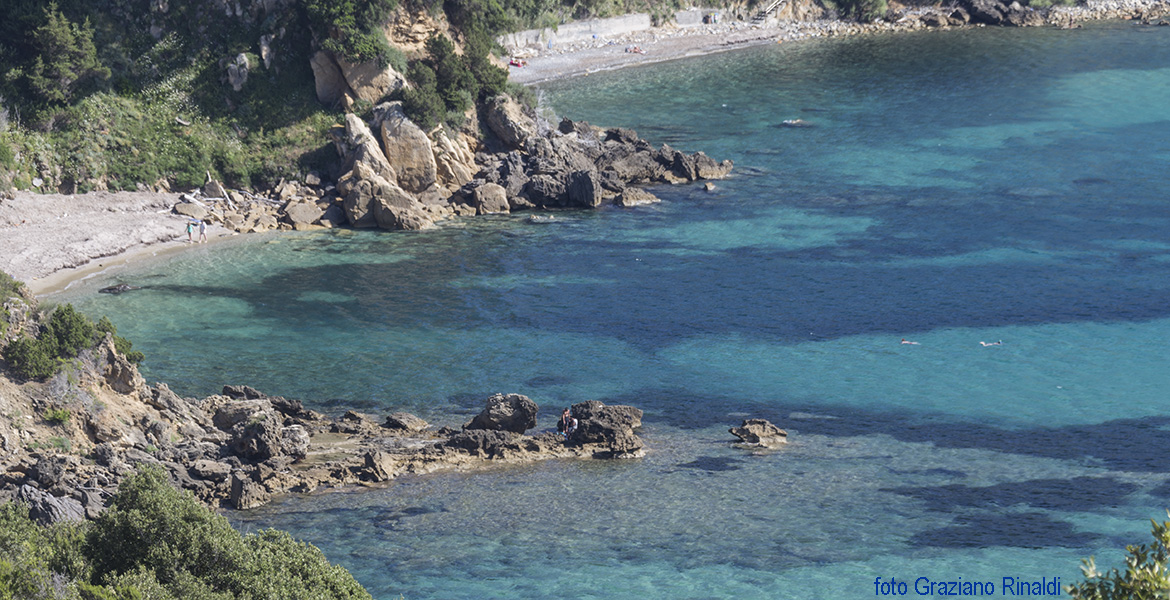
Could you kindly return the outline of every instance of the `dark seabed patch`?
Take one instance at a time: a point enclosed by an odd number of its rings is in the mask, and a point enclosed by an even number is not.
[[[1073,525],[1067,522],[1054,519],[1042,513],[1031,512],[1027,513],[985,514],[955,518],[955,525],[924,531],[911,536],[908,541],[914,547],[964,548],[987,548],[1000,546],[1036,549],[1050,547],[1088,547],[1098,541],[1098,536],[1090,533],[1076,531]]]
[[[1022,504],[1032,508],[1063,511],[1092,511],[1120,506],[1127,496],[1137,490],[1138,486],[1109,477],[1085,477],[1065,479],[1038,479],[984,486],[951,485],[935,486],[887,488],[882,490],[921,499],[929,510],[951,512],[967,508],[979,508],[998,509]]]

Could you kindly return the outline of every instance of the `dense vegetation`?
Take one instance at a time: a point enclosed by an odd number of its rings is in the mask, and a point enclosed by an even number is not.
[[[116,335],[116,327],[105,316],[96,324],[83,314],[77,312],[72,305],[66,304],[55,309],[40,329],[39,335],[32,337],[22,335],[9,343],[3,350],[3,358],[18,377],[28,380],[43,380],[53,375],[84,349],[92,347],[103,339],[107,333],[113,335],[115,348],[132,362],[139,363],[144,357],[142,353],[133,350],[131,341]]]
[[[290,598],[339,599],[370,599],[369,595],[344,568],[330,564],[317,548],[277,531],[267,530],[245,536],[235,531],[225,519],[198,503],[190,493],[172,489],[162,471],[152,467],[124,480],[103,515],[93,523],[61,523],[43,528],[30,520],[25,505],[10,503],[0,506],[0,600],[139,600],[282,600]]]
[[[7,0],[6,18],[0,24],[0,187],[72,191],[135,189],[143,185],[198,186],[210,175],[233,186],[260,187],[313,171],[336,176],[337,156],[326,140],[329,127],[341,120],[336,108],[318,103],[309,57],[321,47],[353,62],[375,61],[405,73],[415,88],[400,96],[410,116],[424,126],[462,126],[472,104],[505,89],[507,72],[490,63],[496,36],[502,32],[638,11],[651,13],[657,22],[693,1],[673,0],[282,0],[237,3],[184,0]],[[425,11],[450,23],[452,31],[427,43],[425,51],[408,57],[389,45],[382,31],[394,10]],[[867,20],[884,13],[886,0],[823,0],[844,16]],[[237,92],[228,83],[228,68],[246,64],[247,80]],[[748,11],[764,0],[746,0]],[[699,0],[700,5],[719,5],[718,0]]]
[[[1066,592],[1075,600],[1120,600],[1170,598],[1170,525],[1170,521],[1159,523],[1152,520],[1152,533],[1155,543],[1128,546],[1124,572],[1114,568],[1105,573],[1098,572],[1093,557],[1083,561],[1082,570],[1085,580],[1066,586]]]

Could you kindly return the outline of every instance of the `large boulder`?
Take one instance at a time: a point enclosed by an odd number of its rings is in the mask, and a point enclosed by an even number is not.
[[[365,179],[371,174],[377,175],[388,181],[397,181],[396,171],[392,168],[380,146],[377,138],[366,123],[356,115],[350,113],[345,116],[344,134],[333,137],[341,156],[346,157],[345,170],[350,171],[360,180]],[[358,170],[358,165],[364,166],[367,170]]]
[[[230,431],[238,424],[252,420],[257,420],[265,418],[273,413],[273,408],[270,402],[265,398],[255,398],[251,399],[230,401],[218,407],[213,417],[213,422],[216,427],[225,431]]]
[[[107,384],[118,393],[146,396],[147,386],[136,366],[114,348],[113,335],[107,335],[97,350],[104,378]]]
[[[473,202],[478,214],[508,213],[510,208],[505,188],[495,183],[487,183],[476,188],[472,195]]]
[[[609,457],[638,455],[645,445],[634,431],[641,426],[642,410],[633,407],[622,405],[608,405],[596,400],[575,404],[570,408],[572,416],[578,419],[578,427],[569,438],[567,442],[578,445],[598,445],[605,448],[596,454]]]
[[[613,204],[623,207],[632,207],[645,205],[660,202],[659,198],[650,192],[639,188],[630,187],[622,191],[615,199]]]
[[[380,228],[388,230],[415,230],[426,229],[434,226],[434,221],[423,209],[423,205],[408,193],[397,186],[389,185],[379,189],[372,205],[375,221]]]
[[[228,500],[230,505],[238,510],[245,510],[261,506],[269,500],[270,494],[263,486],[253,481],[242,472],[237,471],[232,473]]]
[[[289,202],[284,208],[285,220],[295,228],[299,229],[311,226],[323,216],[324,212],[315,202],[307,201],[294,201]]]
[[[527,139],[535,135],[537,130],[535,121],[525,114],[520,104],[508,96],[498,96],[488,101],[486,109],[487,123],[492,132],[506,145],[513,149],[518,149],[523,147]]]
[[[232,429],[232,436],[228,446],[232,453],[244,459],[258,462],[268,460],[276,456],[282,455],[282,426],[273,413],[266,413],[261,416],[252,418],[246,421],[237,423]]]
[[[547,207],[558,207],[566,205],[568,198],[566,184],[563,178],[550,174],[538,174],[531,177],[524,187],[521,194],[536,206]]]
[[[787,432],[764,419],[745,419],[741,426],[729,428],[729,432],[739,438],[744,445],[773,448],[787,443]]]
[[[246,54],[240,53],[226,67],[228,81],[234,91],[239,92],[248,79],[250,65]]]
[[[602,200],[602,189],[597,172],[593,170],[581,170],[572,172],[569,176],[566,191],[568,201],[571,206],[594,208],[600,205]]]
[[[207,217],[209,211],[204,207],[194,202],[184,201],[176,204],[173,208],[173,212],[179,215],[186,216],[194,219],[201,220]]]
[[[358,99],[374,103],[406,86],[407,82],[405,77],[389,66],[382,67],[375,61],[359,63],[352,63],[335,55],[334,59],[349,87],[354,93]]]
[[[495,430],[522,433],[536,426],[537,404],[527,397],[519,394],[495,394],[488,399],[486,408],[463,428],[467,430]]]
[[[389,162],[395,166],[398,186],[410,192],[419,193],[436,184],[437,168],[431,142],[424,131],[403,114],[401,103],[388,104],[381,122],[381,136],[386,156]]]
[[[471,180],[478,168],[475,163],[473,154],[462,139],[451,140],[441,128],[432,134],[432,148],[437,171],[436,172],[437,183],[452,193]]]

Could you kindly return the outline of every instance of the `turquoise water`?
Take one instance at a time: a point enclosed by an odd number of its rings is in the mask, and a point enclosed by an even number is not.
[[[653,189],[665,202],[648,207],[563,213],[555,225],[529,223],[521,216],[464,220],[424,233],[332,232],[243,237],[84,282],[55,298],[110,317],[147,354],[146,374],[192,396],[216,392],[224,383],[247,383],[330,412],[410,410],[440,424],[458,424],[495,392],[527,393],[544,407],[541,427],[552,427],[558,407],[591,398],[643,407],[648,457],[612,463],[566,461],[399,479],[380,489],[292,498],[230,517],[245,531],[273,525],[308,539],[355,573],[377,598],[860,598],[875,595],[874,578],[992,581],[1001,597],[1003,578],[1074,581],[1082,556],[1117,565],[1124,545],[1146,540],[1149,520],[1170,505],[1170,367],[1170,203],[1163,184],[1170,158],[1170,38],[1164,30],[1110,22],[1075,31],[987,29],[767,46],[545,85],[542,93],[559,115],[633,128],[652,141],[736,161],[735,173],[709,193],[694,185]],[[766,417],[790,431],[789,448],[755,455],[729,446],[727,428],[747,417]],[[95,293],[113,280],[145,287],[116,297]],[[802,130],[779,127],[795,117],[816,125]]]

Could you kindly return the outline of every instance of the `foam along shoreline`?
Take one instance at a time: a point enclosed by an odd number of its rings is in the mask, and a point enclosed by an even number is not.
[[[837,20],[789,21],[767,20],[763,25],[737,21],[683,28],[667,26],[550,47],[529,46],[508,48],[513,55],[525,60],[525,67],[509,66],[510,80],[526,85],[587,75],[593,73],[711,54],[765,44],[793,42],[806,39],[929,30],[965,29],[984,25],[952,26],[936,19],[953,9],[907,8],[898,20],[890,22],[861,23]],[[1170,12],[1170,3],[1163,0],[1091,0],[1082,6],[1053,6],[1045,13],[1044,25],[1058,27],[1091,20],[1114,19],[1136,19]],[[631,45],[641,48],[645,53],[626,52]]]

